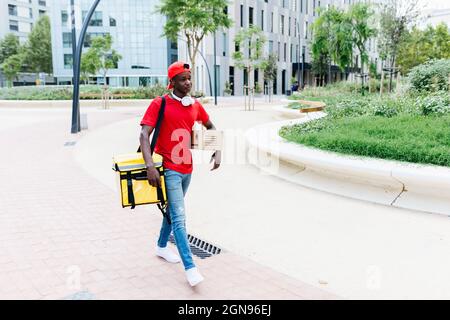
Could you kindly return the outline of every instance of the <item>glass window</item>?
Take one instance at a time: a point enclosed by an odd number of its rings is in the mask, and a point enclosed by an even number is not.
[[[243,23],[244,15],[243,17],[244,13],[244,9],[243,5],[240,5],[240,26],[243,27],[244,25],[244,21]]]
[[[227,51],[227,34],[225,33],[223,33],[223,55],[225,58]]]
[[[9,23],[9,29],[12,31],[17,31],[19,30],[18,25],[18,21],[14,20],[10,20]]]
[[[68,12],[64,10],[62,11],[61,12],[61,16],[62,26],[67,26],[68,20]]]
[[[69,32],[64,32],[63,35],[63,47],[66,48],[71,48],[72,46],[72,34]]]
[[[9,15],[13,16],[17,16],[17,7],[18,6],[9,4],[8,7]]]
[[[278,55],[278,61],[280,61],[281,51],[281,44],[282,43],[278,42],[278,52],[277,57]]]
[[[261,10],[261,30],[264,31],[264,10]]]
[[[96,37],[102,36],[100,37],[102,37],[109,33],[86,33],[84,44],[83,46],[86,48],[89,48],[91,46],[92,42],[92,40]]]
[[[110,20],[110,27],[116,27],[117,25],[116,19],[115,19],[111,17],[109,18]]]
[[[89,26],[103,26],[103,15],[101,11],[95,11],[89,23]],[[83,23],[88,13],[88,11],[83,11],[82,13]]]
[[[249,26],[252,26],[253,25],[253,21],[254,9],[251,7],[249,7]]]
[[[272,11],[271,16],[271,31],[273,34],[274,30],[274,14]]]
[[[289,18],[288,31],[288,35],[291,36],[291,23],[292,21],[290,16]]]
[[[44,0],[39,0],[38,3],[40,6],[46,6],[46,1]]]
[[[73,58],[72,54],[64,54],[64,68],[67,69],[71,69],[73,65]]]

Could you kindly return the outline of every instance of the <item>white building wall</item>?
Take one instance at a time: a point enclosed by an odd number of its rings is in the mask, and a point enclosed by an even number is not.
[[[50,10],[49,0],[46,1],[42,0],[0,0],[0,39],[4,38],[8,33],[12,33],[16,35],[23,44],[26,41],[27,37],[33,26],[42,14],[48,14]]]

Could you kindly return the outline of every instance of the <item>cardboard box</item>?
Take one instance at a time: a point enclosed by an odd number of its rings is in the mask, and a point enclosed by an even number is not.
[[[218,150],[222,150],[223,146],[223,132],[216,130],[205,130],[199,129],[201,130],[192,130],[192,143],[191,148],[197,150],[211,150],[215,151]]]

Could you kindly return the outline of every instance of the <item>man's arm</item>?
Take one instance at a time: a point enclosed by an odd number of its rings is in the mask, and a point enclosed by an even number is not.
[[[221,163],[221,151],[219,150],[217,150],[212,156],[210,163],[214,161],[214,167],[210,170],[212,171],[216,170],[220,167]],[[208,129],[206,130],[216,130],[216,128],[212,122],[210,120],[203,125]]]
[[[152,133],[154,129],[152,126],[143,125],[141,130],[140,137],[140,145],[142,154],[146,164],[148,181],[154,187],[161,186],[160,177],[159,173],[154,164],[151,153],[151,146],[149,138]]]

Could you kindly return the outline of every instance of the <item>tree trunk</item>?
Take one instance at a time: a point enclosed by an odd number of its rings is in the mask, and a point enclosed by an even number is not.
[[[327,85],[330,84],[331,84],[331,60],[330,58],[328,65],[328,74]]]
[[[390,69],[390,75],[389,88],[389,92],[392,92],[392,87],[393,77],[395,61],[395,56],[393,56],[391,60]]]
[[[361,87],[362,91],[361,91],[363,96],[365,95],[364,80],[365,79],[364,74],[364,63],[362,58],[361,61]]]
[[[380,90],[380,97],[383,93],[384,85],[384,68],[382,67],[381,79]]]
[[[187,40],[189,57],[191,61],[191,81],[192,85],[191,94],[196,91],[196,62],[196,58],[198,51],[198,49],[203,37],[199,37],[195,35],[190,35],[186,34]]]

